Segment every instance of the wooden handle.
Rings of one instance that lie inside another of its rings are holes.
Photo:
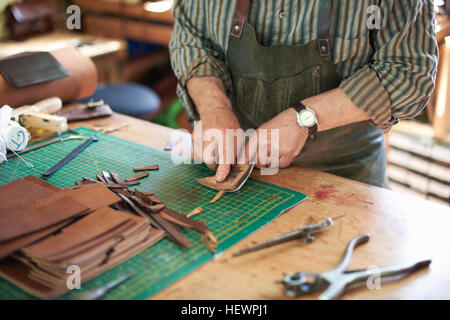
[[[38,111],[36,112],[51,114],[55,113],[61,110],[62,106],[62,100],[58,97],[50,97],[52,98],[44,99],[32,105],[38,109]]]

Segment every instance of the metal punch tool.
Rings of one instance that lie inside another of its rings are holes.
[[[351,259],[352,253],[356,246],[368,242],[371,236],[365,234],[353,238],[347,245],[345,252],[341,261],[334,269],[320,274],[304,272],[286,275],[282,283],[284,285],[286,295],[290,297],[298,297],[306,294],[324,289],[326,290],[319,296],[319,300],[328,300],[338,298],[350,285],[366,283],[369,278],[373,276],[387,277],[401,275],[406,275],[415,271],[429,266],[432,260],[423,260],[416,263],[396,266],[392,266],[377,268],[370,268],[366,270],[346,271]]]

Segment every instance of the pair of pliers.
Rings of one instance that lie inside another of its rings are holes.
[[[416,263],[396,266],[392,266],[377,268],[370,268],[365,270],[347,271],[346,270],[350,262],[352,253],[356,246],[368,242],[370,237],[367,233],[354,238],[348,243],[341,262],[332,270],[318,274],[314,273],[302,272],[286,275],[282,283],[284,285],[286,295],[290,297],[298,297],[305,294],[325,289],[318,299],[325,300],[336,299],[342,294],[349,285],[367,282],[369,278],[375,276],[384,277],[399,275],[406,275],[422,268],[428,267],[431,262],[430,259],[420,261]]]

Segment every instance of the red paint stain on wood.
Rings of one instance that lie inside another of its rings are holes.
[[[343,206],[361,207],[362,208],[367,209],[369,206],[375,204],[371,201],[365,200],[366,199],[361,199],[359,195],[352,193],[339,194],[339,192],[335,189],[333,185],[324,184],[320,186],[320,190],[315,193],[315,198],[319,200],[335,199],[336,204]]]
[[[320,190],[315,193],[315,198],[321,200],[326,199],[333,198],[335,197],[335,193],[337,193],[337,190],[335,190],[333,185],[321,185],[321,186]]]

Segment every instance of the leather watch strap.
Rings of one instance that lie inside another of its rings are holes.
[[[311,138],[314,139],[315,135],[318,130],[318,125],[316,122],[312,127],[306,128],[304,129],[307,129]],[[307,108],[302,102],[298,102],[293,105],[293,107],[297,113],[299,113]]]

